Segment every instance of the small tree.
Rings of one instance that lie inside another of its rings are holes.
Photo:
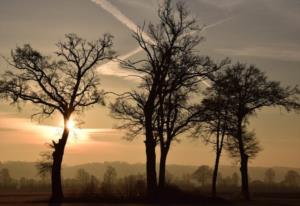
[[[12,180],[9,170],[6,168],[4,168],[0,170],[0,187],[6,188],[10,186],[12,182]]]
[[[87,187],[90,181],[91,177],[91,175],[85,170],[81,168],[77,170],[76,176],[76,180],[79,184],[80,187],[83,188]]]
[[[48,57],[43,55],[27,44],[22,47],[17,47],[11,54],[12,59],[7,62],[13,67],[3,75],[1,82],[0,91],[5,93],[6,97],[11,99],[15,103],[22,101],[31,103],[39,108],[39,113],[33,114],[43,117],[48,117],[57,112],[63,117],[64,123],[64,127],[62,135],[58,142],[52,141],[52,145],[54,149],[52,156],[53,157],[52,174],[52,195],[51,200],[55,202],[61,202],[63,195],[61,180],[61,166],[66,143],[69,135],[69,130],[67,126],[69,120],[74,113],[79,112],[97,103],[103,103],[104,92],[98,89],[99,84],[99,80],[95,72],[96,66],[99,62],[112,58],[114,54],[111,49],[112,45],[112,36],[107,34],[102,38],[93,42],[88,42],[74,34],[67,34],[65,42],[59,42],[57,45],[57,61],[52,60]]]
[[[249,117],[250,117],[256,113],[256,111],[264,107],[271,107],[280,106],[289,111],[293,109],[299,109],[300,105],[298,99],[299,91],[297,87],[293,88],[287,87],[285,88],[281,86],[279,82],[271,81],[267,79],[266,75],[253,65],[249,66],[239,63],[228,67],[224,70],[217,72],[212,86],[215,90],[219,90],[222,95],[227,98],[230,106],[228,110],[232,116],[234,121],[234,126],[231,130],[232,137],[232,147],[229,148],[234,151],[230,153],[234,155],[239,154],[239,156],[241,167],[240,167],[242,183],[242,193],[245,199],[250,199],[248,180],[248,160],[252,145],[257,146],[257,142],[253,136],[245,135],[245,128],[248,122]],[[248,146],[250,146],[247,152],[246,141]]]
[[[196,118],[194,122],[195,130],[193,136],[197,137],[200,135],[204,141],[205,144],[211,144],[216,153],[215,160],[212,178],[212,196],[216,198],[217,188],[217,183],[219,164],[225,140],[225,137],[230,135],[229,128],[232,127],[232,122],[230,114],[228,110],[228,101],[226,101],[226,97],[223,97],[220,91],[216,90],[212,87],[208,87],[204,93],[205,97],[201,102],[201,104],[197,107],[198,113],[196,113]]]
[[[192,175],[192,178],[196,180],[200,183],[202,187],[204,187],[210,184],[211,183],[210,179],[211,181],[212,175],[213,173],[211,168],[210,167],[206,165],[203,165],[199,167],[198,168]]]
[[[41,178],[43,182],[50,179],[51,175],[52,168],[53,162],[52,155],[50,151],[45,151],[47,152],[43,152],[40,154],[40,158],[37,162],[36,165],[35,165],[38,171],[38,174]]]
[[[289,170],[285,175],[283,182],[286,186],[291,187],[299,187],[300,185],[300,176],[298,172],[293,170]]]
[[[116,184],[117,178],[117,172],[115,168],[111,166],[108,166],[103,176],[103,180],[102,187],[103,192],[107,195],[112,195],[114,191],[114,188]]]
[[[274,184],[276,175],[275,170],[271,168],[268,168],[265,172],[264,176],[265,175],[264,181],[266,181],[264,182],[270,185]]]

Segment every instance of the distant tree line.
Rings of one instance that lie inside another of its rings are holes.
[[[142,49],[145,58],[135,61],[121,61],[121,65],[127,70],[135,72],[140,81],[138,87],[123,94],[118,95],[116,101],[110,104],[111,113],[114,118],[120,120],[119,128],[128,130],[128,138],[132,139],[140,135],[145,135],[146,167],[146,185],[148,197],[152,200],[163,198],[168,191],[166,187],[166,169],[167,157],[174,142],[183,137],[189,135],[203,139],[205,143],[213,145],[216,157],[213,171],[206,167],[200,168],[193,175],[198,182],[203,186],[211,184],[213,197],[217,196],[218,170],[221,155],[224,149],[240,164],[241,192],[245,199],[250,199],[248,168],[249,159],[254,158],[260,150],[259,142],[254,132],[247,129],[249,118],[259,110],[265,107],[281,107],[288,111],[298,111],[300,107],[298,87],[284,87],[278,82],[268,80],[267,75],[254,65],[248,65],[241,63],[233,63],[227,58],[217,63],[210,57],[199,55],[197,48],[203,39],[199,34],[202,28],[197,25],[197,21],[191,17],[183,2],[179,2],[174,6],[171,0],[165,0],[163,7],[158,10],[159,23],[155,24],[150,23],[147,28],[143,27],[138,28],[133,37]],[[64,130],[61,138],[58,142],[53,141],[50,145],[52,152],[43,156],[38,166],[42,175],[51,170],[52,202],[60,202],[64,199],[61,179],[61,168],[65,147],[69,134],[67,123],[71,116],[97,104],[103,104],[106,93],[99,88],[100,81],[96,73],[96,65],[104,61],[115,59],[115,53],[112,49],[113,43],[111,34],[106,34],[97,41],[87,41],[74,34],[66,34],[66,42],[58,42],[55,60],[43,55],[28,45],[18,47],[11,52],[11,58],[6,60],[11,67],[0,79],[0,91],[1,97],[14,103],[29,102],[37,106],[40,110],[32,116],[47,117],[52,116],[55,112],[60,114],[64,120]],[[114,183],[115,171],[111,168],[104,180],[104,194]],[[81,170],[78,178],[83,182],[94,182],[91,188],[99,186],[99,182],[96,177],[89,176]],[[159,163],[159,170],[156,170],[156,150],[158,146],[160,152]],[[269,184],[272,179],[272,172],[269,171],[268,178]],[[148,34],[150,39],[143,37],[144,29]]]
[[[147,192],[146,183],[146,178],[145,174],[138,174],[119,177],[116,169],[108,165],[102,177],[89,174],[85,169],[78,169],[74,177],[62,179],[62,184],[66,193],[70,194],[74,197],[79,197],[90,198],[97,197],[104,200],[115,200],[120,199],[141,200],[145,197]],[[197,168],[194,172],[180,176],[174,176],[167,172],[166,179],[166,186],[169,190],[173,188],[173,190],[179,187],[182,191],[191,194],[204,193],[209,193],[212,183],[213,169],[208,166],[204,165]],[[264,180],[255,180],[250,181],[251,188],[257,193],[271,193],[278,192],[283,193],[300,192],[300,176],[298,172],[293,170],[288,170],[281,181],[275,181],[276,172],[271,167],[264,172]],[[18,179],[12,178],[8,169],[4,168],[0,170],[0,192],[4,192],[8,193],[13,192],[47,192],[51,191],[51,173],[44,175],[40,175],[35,178],[30,178],[22,177]],[[228,176],[224,176],[220,173],[217,184],[221,194],[224,196],[230,193],[237,193],[240,184],[239,175],[235,172]]]

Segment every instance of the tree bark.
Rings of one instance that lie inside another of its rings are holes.
[[[242,118],[239,118],[238,125],[238,130],[237,137],[239,146],[240,156],[240,163],[241,181],[241,191],[242,195],[245,200],[250,200],[250,196],[248,180],[248,156],[245,152],[243,141],[242,130]]]
[[[61,138],[58,143],[54,143],[54,150],[52,155],[53,157],[52,173],[51,177],[52,185],[52,195],[50,201],[53,202],[58,203],[62,202],[64,196],[63,195],[61,179],[61,168],[64,152],[65,147],[69,133],[69,131],[65,124],[63,133]]]
[[[153,134],[152,121],[152,117],[154,109],[155,91],[155,89],[152,89],[149,95],[149,98],[146,104],[144,109],[145,121],[145,134],[146,138],[145,142],[146,152],[146,165],[147,187],[147,194],[150,200],[155,200],[157,193],[157,185],[156,164],[156,150],[155,152],[156,145],[156,141]],[[156,85],[153,85],[153,88],[156,88]]]
[[[169,152],[165,151],[161,151],[160,163],[159,178],[159,187],[160,191],[164,191],[163,190],[165,186],[166,178],[166,165],[167,153]]]
[[[215,164],[213,173],[212,182],[212,195],[215,199],[217,192],[217,182],[218,172],[219,164],[221,153],[220,151],[217,151],[216,154]]]
[[[147,184],[147,189],[148,197],[152,200],[156,197],[157,187],[156,167],[156,156],[155,149],[156,143],[152,140],[147,140],[145,141],[146,151],[146,166]]]
[[[242,182],[242,186],[241,191],[243,196],[246,200],[250,200],[250,196],[248,180],[248,155],[246,154],[241,154],[241,167],[240,167]]]

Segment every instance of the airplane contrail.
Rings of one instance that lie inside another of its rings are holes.
[[[93,2],[100,6],[105,10],[115,17],[118,20],[126,26],[126,27],[135,32],[137,31],[138,27],[134,22],[125,15],[116,7],[108,1],[106,0],[92,0],[92,2]],[[142,35],[146,41],[152,43],[154,42],[148,35],[148,34],[142,31]]]
[[[138,27],[138,25],[136,24],[130,19],[125,15],[116,7],[108,1],[106,0],[92,0],[92,2],[93,2],[100,6],[112,15],[123,24],[132,31],[136,32]],[[113,75],[123,77],[127,77],[135,74],[136,73],[125,70],[121,68],[119,62],[113,61],[109,62],[99,66],[98,69],[101,74],[106,75]],[[142,51],[142,47],[138,47],[133,50],[119,57],[120,60],[125,60],[138,53]],[[229,17],[227,18],[222,20],[208,25],[203,27],[201,31],[205,31],[221,24],[231,19],[233,17]],[[142,36],[144,37],[146,41],[152,43],[154,42],[148,34],[144,32],[142,32]],[[203,80],[202,83],[209,87],[210,85],[207,81]]]
[[[234,17],[230,16],[232,17],[228,17],[226,18],[211,24],[204,26],[202,30],[201,31],[203,32],[210,29],[222,24],[232,19]]]

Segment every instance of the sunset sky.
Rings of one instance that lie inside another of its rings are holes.
[[[206,38],[197,48],[201,54],[210,56],[217,61],[225,57],[256,65],[268,74],[269,79],[281,81],[283,85],[289,85],[293,86],[300,83],[300,0],[185,0],[187,5],[191,12],[191,16],[196,17],[200,25],[207,25],[201,34]],[[9,57],[11,49],[29,42],[32,47],[47,55],[53,55],[56,48],[54,44],[63,39],[66,33],[75,33],[88,40],[94,40],[106,33],[114,34],[114,49],[121,59],[142,57],[140,50],[131,35],[136,26],[145,23],[157,21],[156,13],[160,0],[4,0],[0,0],[0,55]],[[89,162],[118,161],[124,161],[132,163],[145,162],[143,135],[130,143],[123,139],[124,133],[114,128],[119,122],[111,118],[109,111],[106,107],[96,106],[86,111],[84,115],[72,117],[84,121],[80,129],[73,130],[65,152],[64,163],[70,165]],[[21,104],[21,111],[16,107],[2,101],[0,105],[0,161],[16,160],[27,161],[37,161],[40,152],[47,150],[46,143],[58,138],[61,131],[58,127],[62,121],[58,115],[40,122],[29,119],[35,108],[29,104]],[[251,162],[251,166],[279,166],[300,167],[300,115],[286,112],[277,108],[269,108],[262,110],[250,119],[250,128],[255,131],[263,149],[255,160]],[[180,142],[173,145],[167,162],[171,164],[190,164],[194,165],[207,164],[211,165],[214,158],[211,146],[204,146],[200,140],[183,135]],[[138,81],[131,77],[126,77],[129,73],[113,61],[99,66],[98,70],[104,90],[120,93],[137,87]],[[234,164],[232,160],[224,155],[221,164],[226,165]],[[1,58],[0,63],[0,73],[9,68]],[[113,101],[112,97],[105,102]]]

